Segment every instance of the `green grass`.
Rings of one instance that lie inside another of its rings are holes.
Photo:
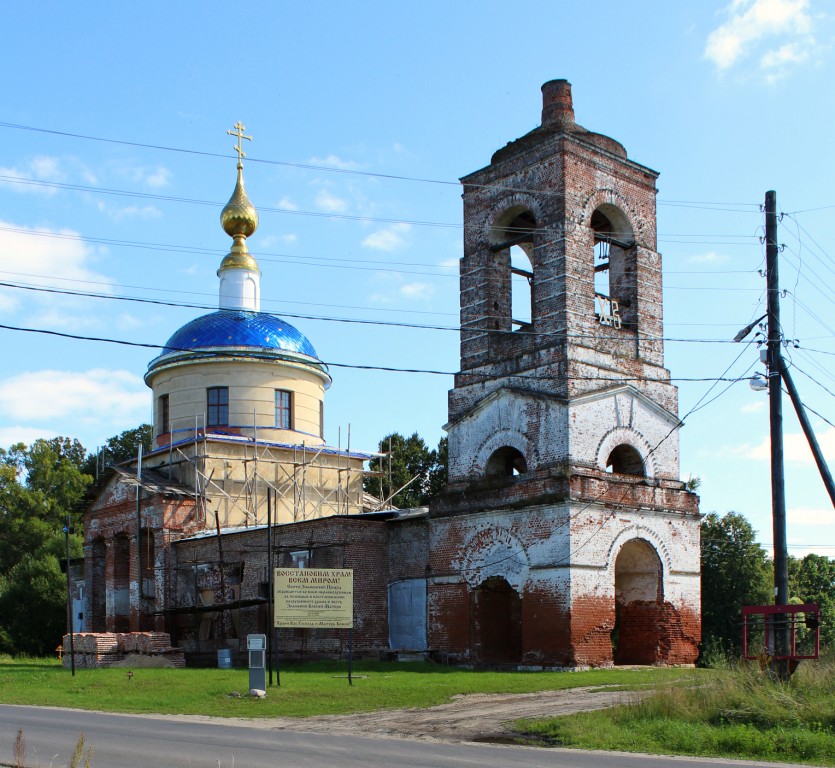
[[[776,682],[752,663],[715,670],[694,680],[691,686],[671,685],[642,700],[637,700],[613,709],[544,720],[519,721],[515,726],[535,743],[581,748],[796,762],[835,766],[835,659],[803,663],[788,684]]]
[[[281,669],[281,687],[270,688],[267,699],[229,698],[229,692],[248,693],[248,671],[244,670],[192,669],[134,669],[130,680],[125,669],[79,669],[73,677],[55,661],[0,657],[0,703],[55,706],[128,713],[192,714],[227,717],[301,717],[323,714],[337,714],[407,707],[424,707],[445,703],[457,694],[484,693],[524,693],[584,686],[619,685],[628,689],[673,682],[689,672],[673,669],[601,670],[574,673],[548,672],[517,673],[463,670],[426,663],[355,662],[353,687],[347,684],[345,663],[325,662],[291,666]]]

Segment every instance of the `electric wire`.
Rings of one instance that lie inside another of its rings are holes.
[[[269,165],[282,166],[319,172],[353,175],[384,179],[459,187],[483,188],[555,196],[560,193],[539,189],[531,189],[490,184],[464,183],[458,180],[438,179],[374,172],[353,168],[341,168],[330,165],[323,165],[285,161],[255,157],[247,157],[248,162]],[[0,128],[54,135],[69,138],[196,156],[228,160],[235,158],[227,154],[120,139],[116,139],[13,123],[9,122],[0,122]],[[755,209],[759,207],[759,203],[670,200],[658,200],[659,205],[665,205],[698,209],[707,207],[712,210],[723,210],[731,212],[751,212],[744,209]]]
[[[394,321],[339,317],[288,312],[280,312],[281,317],[318,321],[424,330],[451,331],[456,333],[467,332],[488,332],[492,335],[507,335],[517,337],[533,336],[540,338],[609,340],[621,341],[625,338],[619,335],[581,334],[558,331],[537,331],[496,329],[476,326],[436,325]],[[121,295],[101,292],[84,291],[13,282],[0,280],[0,288],[58,295],[135,303],[180,308],[207,310],[217,310],[216,304],[207,304]],[[641,339],[648,342],[690,343],[699,344],[733,344],[733,339],[717,338],[650,337],[646,336]],[[256,314],[278,317],[279,313],[262,311]]]
[[[191,353],[198,357],[205,355],[210,358],[213,353],[182,347],[97,336],[91,336],[47,329],[33,328],[4,324],[0,324],[0,329],[9,331],[44,335],[83,341],[106,343],[130,347],[187,352]],[[362,370],[447,376],[465,375],[474,379],[494,379],[495,375],[473,371],[449,371],[425,368],[409,368],[353,363],[347,363],[317,360],[317,362],[329,367]],[[568,378],[579,381],[599,381],[615,383],[642,382],[667,384],[674,382],[701,382],[729,381],[733,379],[718,379],[710,377],[655,377],[628,375],[608,376],[582,376],[573,374]],[[559,376],[552,376],[517,374],[502,375],[503,379],[526,381],[551,381],[560,380]]]

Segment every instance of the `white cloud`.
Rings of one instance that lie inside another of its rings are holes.
[[[404,223],[398,223],[372,233],[362,240],[363,247],[389,252],[401,249],[407,245],[406,235],[411,231],[411,225]]]
[[[160,166],[145,177],[145,184],[150,187],[155,188],[161,188],[167,186],[170,182],[171,173],[167,168]]]
[[[21,442],[30,445],[36,440],[41,438],[46,439],[50,439],[59,436],[59,433],[50,429],[27,426],[6,426],[0,428],[0,447],[7,448],[17,443]]]
[[[687,260],[688,262],[698,264],[718,264],[728,261],[728,255],[719,253],[712,251],[703,253],[691,256]]]
[[[39,179],[54,181],[59,181],[66,177],[61,168],[60,162],[58,158],[50,156],[39,156],[32,159],[29,164],[31,170],[34,176]]]
[[[814,458],[805,436],[803,433],[783,434],[784,461],[802,464],[814,464]],[[835,459],[835,428],[829,428],[824,431],[816,429],[816,437],[823,454],[828,463],[832,464]],[[748,457],[760,460],[768,460],[770,456],[770,437],[766,437],[761,443],[755,446],[749,446],[747,452]]]
[[[171,171],[165,166],[158,166],[150,167],[139,164],[134,164],[129,161],[117,161],[109,164],[109,168],[120,176],[128,179],[133,183],[142,185],[154,189],[158,189],[169,185],[171,178]]]
[[[791,508],[787,510],[787,522],[794,526],[830,526],[835,525],[835,519],[832,508]]]
[[[808,61],[811,54],[817,47],[812,31],[812,18],[809,12],[810,0],[734,0],[724,9],[728,17],[726,22],[712,31],[707,38],[704,54],[720,71],[728,70],[750,56],[758,56],[759,67],[766,71],[766,80],[771,82],[786,74],[790,67]]]
[[[18,192],[34,192],[47,196],[51,196],[57,193],[58,188],[34,184],[20,183],[29,180],[52,182],[59,182],[65,179],[66,175],[62,168],[60,160],[56,157],[40,155],[30,159],[21,168],[15,167],[0,167],[0,176],[10,177],[6,180],[0,181],[3,185]]]
[[[118,316],[117,323],[120,330],[131,330],[140,327],[144,325],[143,321],[139,318],[127,312],[123,312]]]
[[[104,423],[115,420],[121,422],[132,415],[137,422],[147,417],[148,392],[141,377],[124,370],[92,369],[84,372],[48,370],[26,372],[0,380],[0,410],[7,419],[45,424],[45,429],[51,429],[48,423],[67,418],[88,422],[97,421]]]
[[[289,233],[280,236],[281,241],[286,244],[292,244],[298,242],[298,236],[293,233]]]
[[[53,230],[46,228],[34,228],[20,227],[8,222],[0,221],[0,272],[18,273],[23,263],[28,277],[37,277],[39,285],[64,286],[66,280],[87,281],[105,283],[111,282],[108,278],[92,270],[89,265],[93,255],[93,249],[85,244],[80,234],[70,229]]]
[[[316,198],[316,205],[322,210],[329,213],[345,213],[348,209],[348,202],[344,199],[339,197],[324,189],[318,191]]]
[[[333,154],[331,154],[324,158],[314,157],[310,159],[310,164],[319,166],[323,166],[346,170],[355,170],[361,167],[359,164],[353,161],[348,161],[344,160]]]
[[[415,282],[404,284],[399,290],[401,295],[406,298],[416,300],[424,300],[428,299],[434,294],[435,290],[434,286],[428,283]]]
[[[460,259],[456,257],[452,257],[454,258],[445,259],[440,262],[438,266],[442,268],[452,268],[456,269],[459,267]]]
[[[114,206],[102,200],[97,200],[97,206],[99,211],[107,215],[116,221],[119,221],[125,218],[139,218],[144,219],[157,218],[162,215],[160,210],[156,207],[152,205],[148,205],[142,206],[138,205],[122,206]]]
[[[46,302],[47,306],[31,314],[27,319],[28,324],[42,328],[52,328],[67,332],[79,332],[91,329],[101,328],[101,319],[90,310],[89,305],[85,308],[80,304],[84,299],[59,296],[54,301]]]
[[[767,400],[763,398],[764,399],[752,401],[741,407],[740,411],[743,413],[758,413],[766,410]]]
[[[299,207],[291,200],[285,196],[277,203],[277,207],[283,210],[292,211],[298,211]]]

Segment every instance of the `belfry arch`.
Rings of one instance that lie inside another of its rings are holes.
[[[530,332],[535,325],[534,297],[535,262],[534,253],[534,236],[537,225],[535,216],[532,211],[522,206],[515,206],[501,215],[491,229],[490,236],[490,249],[499,259],[498,269],[503,273],[500,281],[506,294],[503,302],[508,308],[509,316],[499,321],[499,329]]]
[[[591,215],[590,226],[593,233],[594,259],[595,311],[601,323],[619,328],[625,324],[634,326],[637,316],[637,280],[636,247],[632,226],[624,213],[614,205],[607,203],[597,207]]]

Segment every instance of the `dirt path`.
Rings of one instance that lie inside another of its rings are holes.
[[[521,718],[554,716],[604,708],[633,700],[643,694],[635,691],[613,691],[598,687],[592,688],[587,687],[556,691],[522,694],[480,694],[456,696],[452,702],[434,707],[392,710],[346,715],[299,718],[281,718],[247,721],[248,724],[272,729],[311,732],[345,733],[448,741],[502,741],[512,736],[512,722]]]

